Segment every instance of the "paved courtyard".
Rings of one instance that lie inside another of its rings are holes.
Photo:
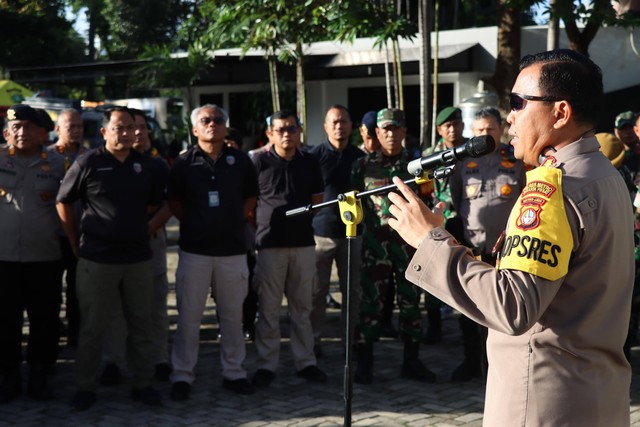
[[[329,382],[323,385],[311,384],[295,376],[289,350],[286,308],[282,309],[283,348],[277,377],[268,389],[258,389],[254,395],[246,396],[231,394],[221,388],[218,333],[214,306],[210,301],[202,329],[200,357],[191,399],[186,402],[174,402],[168,398],[170,383],[155,383],[165,399],[161,407],[148,407],[131,400],[129,381],[119,386],[98,388],[98,402],[87,412],[75,413],[70,411],[69,404],[75,391],[72,375],[74,351],[62,345],[56,373],[51,382],[56,392],[55,400],[45,403],[35,403],[24,394],[9,405],[0,405],[0,426],[238,426],[247,427],[270,426],[342,426],[345,404],[343,394],[344,352],[339,340],[339,310],[329,310],[329,336],[323,341],[324,357],[319,360],[319,366],[329,374]],[[353,385],[352,424],[356,426],[440,426],[481,426],[484,395],[484,382],[478,379],[467,383],[454,383],[449,380],[450,373],[461,360],[462,352],[456,315],[451,313],[443,321],[444,338],[440,344],[421,347],[421,358],[438,377],[435,384],[424,384],[399,378],[403,345],[397,340],[383,339],[375,346],[375,377],[372,385]],[[630,407],[632,426],[640,426],[640,376],[635,372],[633,378]],[[255,346],[249,342],[246,367],[251,376],[255,370]],[[174,332],[176,319],[175,294],[170,291],[171,328]],[[169,276],[171,284],[176,263],[176,247],[171,247],[169,258],[171,272]],[[635,368],[640,369],[640,348],[634,348]]]

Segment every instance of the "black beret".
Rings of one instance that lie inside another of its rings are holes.
[[[36,109],[36,113],[37,113],[39,117],[39,121],[38,126],[39,126],[49,132],[53,131],[55,126],[49,114],[43,109]]]
[[[7,120],[8,122],[16,120],[25,120],[30,121],[39,126],[40,126],[40,118],[36,110],[28,105],[22,104],[18,104],[12,106],[8,108],[7,113]]]

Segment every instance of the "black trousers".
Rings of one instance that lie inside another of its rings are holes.
[[[23,359],[21,347],[22,341],[22,331],[25,309],[29,320],[29,330],[27,360],[30,364],[48,365],[56,363],[59,335],[59,314],[61,302],[61,282],[59,261],[47,262],[31,262],[25,263],[0,261],[0,373],[4,373],[18,368]]]
[[[66,304],[66,315],[68,330],[68,339],[77,340],[79,332],[80,320],[78,301],[76,291],[76,273],[78,261],[71,248],[68,238],[64,237],[60,239],[60,244],[62,255],[62,259],[60,263],[61,272],[59,273],[61,278],[66,271],[66,286],[65,290]]]

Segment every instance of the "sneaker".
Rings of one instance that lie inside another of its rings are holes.
[[[138,401],[142,403],[147,405],[156,406],[160,405],[162,399],[160,393],[151,386],[149,386],[139,389],[135,388],[131,390],[131,396],[133,400]]]
[[[321,383],[326,383],[327,379],[327,375],[315,365],[310,365],[297,372],[297,376],[305,379],[310,382]]]
[[[257,387],[268,387],[275,377],[275,373],[266,369],[257,370],[252,379],[252,384]]]
[[[96,393],[91,391],[78,391],[74,396],[71,403],[71,409],[74,411],[84,411],[89,409],[97,400]]]
[[[121,372],[117,364],[113,363],[108,363],[105,367],[100,377],[100,384],[107,386],[113,386],[121,384],[123,379]]]
[[[154,376],[156,380],[165,382],[169,381],[170,375],[172,371],[172,367],[169,363],[163,362],[165,363],[159,363],[155,365],[155,371]]]
[[[224,389],[232,391],[237,394],[245,395],[249,395],[254,393],[255,389],[253,385],[245,378],[242,378],[234,380],[229,380],[225,378],[222,385]]]
[[[184,381],[180,381],[173,383],[170,393],[170,399],[177,401],[185,401],[189,399],[191,391],[191,385]]]

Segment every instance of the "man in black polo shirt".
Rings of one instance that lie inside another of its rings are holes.
[[[352,242],[351,265],[347,264],[347,258],[349,241],[346,237],[346,227],[340,218],[338,203],[319,210],[313,219],[317,273],[313,293],[313,304],[311,319],[314,334],[316,355],[321,355],[320,339],[324,328],[326,309],[325,298],[329,290],[332,266],[335,259],[338,272],[340,288],[342,295],[342,317],[343,323],[346,315],[346,287],[347,269],[350,268],[351,310],[351,325],[355,326],[358,314],[360,290],[359,271],[361,260],[361,239]],[[322,143],[308,150],[319,159],[324,182],[324,201],[335,200],[339,194],[351,191],[351,174],[352,166],[356,159],[362,157],[366,154],[350,142],[352,124],[349,112],[343,105],[333,105],[328,110],[325,117],[324,127],[327,137]]]
[[[257,156],[253,160],[257,170],[260,190],[256,214],[257,220],[256,240],[257,256],[254,285],[259,298],[259,316],[256,328],[257,371],[252,379],[255,386],[267,387],[274,378],[279,359],[280,337],[279,318],[283,296],[286,292],[291,323],[291,347],[297,375],[313,382],[326,382],[326,374],[317,367],[313,347],[313,333],[310,320],[313,284],[315,273],[315,257],[312,219],[310,215],[303,215],[287,218],[285,214],[287,210],[309,204],[316,204],[322,201],[323,185],[319,163],[314,155],[300,151],[300,121],[291,111],[283,110],[274,113],[269,120],[270,125],[266,132],[272,149]]]
[[[105,140],[105,145],[81,156],[72,164],[61,185],[57,199],[57,210],[73,250],[78,256],[77,279],[77,291],[81,320],[76,367],[78,390],[72,402],[72,410],[87,410],[96,400],[96,373],[100,364],[103,336],[114,306],[121,300],[129,333],[127,348],[133,373],[132,398],[147,404],[160,404],[160,394],[150,386],[153,376],[150,307],[153,295],[153,284],[149,238],[148,213],[162,204],[164,183],[154,176],[151,159],[132,149],[135,129],[134,118],[125,107],[117,107],[104,112],[101,132]],[[80,236],[76,232],[73,202],[81,201]]]
[[[173,368],[171,398],[175,400],[189,399],[198,354],[200,325],[210,288],[215,299],[221,334],[221,363],[224,388],[240,394],[250,394],[254,391],[242,366],[246,355],[242,323],[242,306],[248,291],[247,241],[245,233],[246,220],[254,221],[255,210],[258,188],[255,168],[246,154],[225,144],[227,113],[219,106],[205,105],[193,110],[191,115],[192,131],[198,140],[198,144],[176,159],[169,176],[168,195],[170,209],[180,221],[179,260],[176,276],[178,323],[172,351]]]

